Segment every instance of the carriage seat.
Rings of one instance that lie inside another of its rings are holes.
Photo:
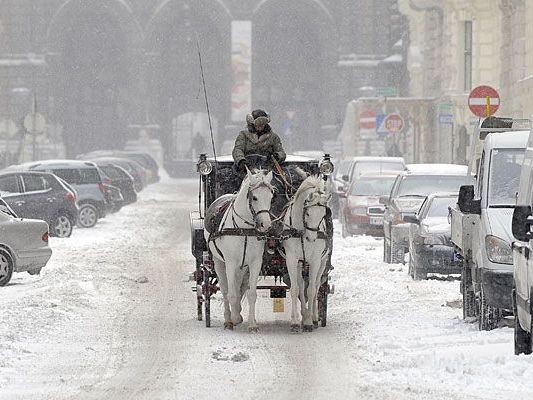
[[[219,197],[210,205],[206,211],[205,215],[204,226],[205,230],[210,233],[214,233],[218,229],[221,222],[224,214],[230,205],[235,196],[234,194],[226,194]]]

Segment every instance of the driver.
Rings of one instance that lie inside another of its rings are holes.
[[[279,136],[273,132],[269,124],[271,120],[269,115],[263,110],[258,109],[246,116],[247,129],[240,132],[237,136],[232,154],[235,163],[242,172],[247,164],[246,156],[253,154],[258,154],[277,160],[280,164],[285,160],[286,154],[281,143]]]

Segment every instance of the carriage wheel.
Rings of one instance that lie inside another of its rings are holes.
[[[201,263],[197,258],[196,265],[196,284],[197,292],[196,290],[197,298],[197,311],[198,321],[202,321],[203,317],[203,295],[202,291],[203,275],[201,264]]]
[[[327,281],[321,285],[319,289],[318,300],[318,306],[319,318],[321,322],[321,327],[325,327],[327,324],[327,315],[328,289],[328,283]]]
[[[211,292],[210,271],[204,268],[203,271],[203,286],[202,284],[203,290],[203,301],[205,309],[205,324],[208,329],[211,325],[210,316],[210,304]]]

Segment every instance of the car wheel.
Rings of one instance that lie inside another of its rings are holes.
[[[475,293],[472,287],[471,276],[469,266],[465,261],[462,267],[461,282],[461,289],[463,300],[463,319],[471,318],[476,316],[475,297]]]
[[[73,222],[70,217],[66,214],[59,214],[53,221],[51,225],[51,235],[57,237],[62,238],[66,238],[71,236],[73,229]]]
[[[12,276],[14,269],[14,261],[10,253],[4,249],[0,249],[0,286],[4,286],[8,284]]]
[[[532,353],[532,342],[531,333],[523,329],[520,324],[518,314],[516,302],[516,289],[513,289],[512,296],[513,302],[514,324],[514,349],[515,355],[525,354],[527,355]]]
[[[98,215],[96,207],[90,204],[83,204],[80,208],[78,220],[79,226],[83,228],[90,228],[95,226],[98,220]]]
[[[478,300],[478,307],[479,311],[478,326],[479,330],[484,330],[486,331],[495,329],[501,317],[501,313],[500,309],[491,306],[487,304],[485,294],[482,286]]]

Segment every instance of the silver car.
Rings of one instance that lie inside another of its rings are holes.
[[[0,199],[0,286],[6,286],[12,277],[13,272],[24,272],[26,271],[32,275],[39,274],[42,268],[45,267],[52,253],[48,243],[48,227],[47,223],[41,220],[27,219],[20,219],[16,215],[2,199]]]

